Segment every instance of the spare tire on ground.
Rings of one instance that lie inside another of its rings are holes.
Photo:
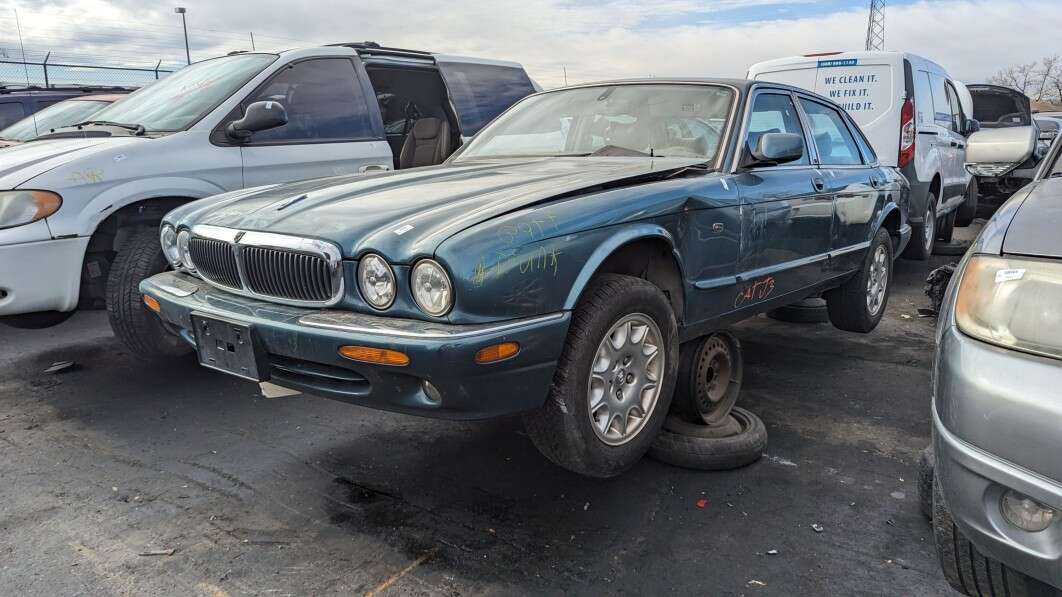
[[[743,364],[740,343],[734,335],[726,331],[718,331],[681,345],[677,383],[671,406],[672,412],[690,422],[717,425],[726,421],[739,396],[743,375]]]
[[[649,455],[665,463],[686,468],[702,470],[730,470],[749,465],[760,459],[767,444],[767,433],[762,420],[754,414],[740,407],[734,407],[726,421],[717,425],[707,425],[689,422],[676,415],[669,415],[649,450]]]

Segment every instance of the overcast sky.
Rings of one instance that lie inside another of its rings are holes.
[[[866,35],[867,0],[479,0],[360,2],[348,0],[178,0],[171,2],[143,0],[0,0],[0,56],[20,53],[15,17],[17,11],[26,53],[37,57],[50,50],[54,56],[126,64],[180,64],[185,60],[180,18],[172,7],[186,5],[193,62],[235,49],[250,49],[253,30],[257,49],[279,49],[316,43],[373,40],[385,45],[514,60],[524,63],[534,78],[547,87],[568,83],[623,76],[674,75],[743,77],[750,63],[780,56],[821,51],[861,49]],[[963,81],[980,82],[1006,65],[1061,53],[1062,9],[1060,0],[953,0],[913,1],[890,0],[886,9],[886,49],[910,51],[934,59]]]

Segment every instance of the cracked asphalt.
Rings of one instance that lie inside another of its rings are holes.
[[[679,469],[646,459],[626,475],[607,481],[583,479],[553,466],[536,452],[516,419],[460,424],[384,413],[312,397],[262,398],[256,385],[198,367],[190,358],[161,365],[140,364],[112,337],[103,312],[83,312],[59,327],[35,332],[0,329],[0,593],[16,595],[478,595],[483,594],[948,595],[932,546],[932,534],[917,505],[917,456],[929,440],[929,389],[935,320],[918,316],[927,264],[899,260],[886,318],[870,336],[847,334],[824,324],[787,324],[759,317],[736,327],[746,357],[746,377],[741,404],[763,417],[770,436],[766,457],[748,468],[716,474]],[[43,373],[51,364],[69,360],[77,365],[58,373]]]

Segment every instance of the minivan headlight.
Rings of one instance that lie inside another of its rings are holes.
[[[956,324],[961,331],[970,336],[996,345],[1055,358],[1062,358],[1062,262],[1029,258],[1013,258],[977,255],[970,259],[959,283],[955,303]]]
[[[396,286],[395,277],[391,268],[381,256],[376,254],[368,254],[360,259],[358,267],[358,283],[363,298],[373,307],[377,309],[385,309],[391,305],[396,295]]]
[[[171,266],[175,269],[179,269],[181,265],[181,257],[177,245],[177,234],[173,226],[166,224],[160,228],[160,243],[164,254]]]
[[[422,310],[429,315],[436,316],[444,315],[451,308],[453,300],[453,289],[451,281],[445,269],[438,263],[430,259],[424,259],[417,263],[413,269],[411,277],[412,293],[415,300]]]
[[[0,191],[0,229],[15,227],[35,222],[52,215],[60,208],[62,201],[60,195],[49,191],[31,190],[14,190],[12,191]]]

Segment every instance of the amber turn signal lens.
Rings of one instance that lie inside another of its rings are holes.
[[[348,345],[339,347],[339,354],[344,357],[352,360],[367,363],[394,366],[401,366],[408,365],[410,361],[408,356],[401,352],[393,350],[369,347]]]
[[[520,351],[519,344],[515,342],[505,342],[485,347],[478,351],[474,357],[475,363],[484,364],[504,360],[514,356]]]
[[[149,295],[144,294],[143,297],[143,301],[148,308],[156,313],[161,313],[161,306],[157,299]]]

